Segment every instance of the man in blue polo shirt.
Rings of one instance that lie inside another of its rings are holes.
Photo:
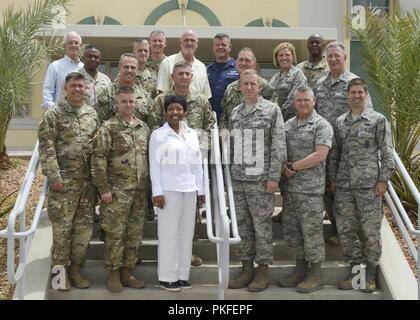
[[[239,79],[239,74],[236,68],[235,60],[230,57],[230,54],[232,47],[229,36],[224,33],[218,33],[214,36],[213,43],[213,51],[216,61],[216,62],[207,66],[207,72],[212,95],[209,101],[217,115],[217,122],[219,122],[222,112],[221,105],[221,101],[227,86],[232,82]]]

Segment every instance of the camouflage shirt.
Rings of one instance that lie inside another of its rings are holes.
[[[94,182],[101,194],[109,192],[113,189],[127,189],[146,188],[150,187],[148,161],[148,143],[150,134],[150,130],[145,123],[136,118],[132,124],[127,123],[118,113],[116,116],[103,123],[94,142],[94,153],[92,157],[92,176]]]
[[[190,93],[185,97],[188,104],[186,119],[188,127],[195,129],[202,129],[208,133],[209,135],[215,122],[214,115],[209,102],[203,95],[196,93]],[[152,131],[162,126],[166,121],[164,114],[164,102],[166,97],[170,95],[176,95],[174,91],[168,91],[160,94],[155,98],[153,108],[150,114],[148,124]]]
[[[306,77],[301,70],[293,66],[292,66],[286,74],[280,71],[271,78],[270,84],[276,92],[278,97],[277,103],[281,109],[284,121],[286,121],[295,116],[295,111],[293,103],[296,89],[304,85],[307,85]]]
[[[136,79],[136,83],[142,87],[149,95],[151,99],[154,99],[157,95],[157,78],[154,78],[151,73],[149,69],[145,68],[145,69],[139,72],[140,71],[137,72]]]
[[[271,102],[260,97],[256,104],[249,112],[243,103],[234,108],[231,114],[229,123],[230,139],[230,155],[232,179],[238,181],[279,181],[281,171],[286,160],[286,147],[284,127],[284,123],[280,109],[277,104]]]
[[[310,116],[302,122],[298,121],[297,117],[292,118],[285,123],[285,129],[287,148],[287,160],[292,162],[303,159],[314,152],[317,145],[325,145],[331,148],[333,136],[333,130],[331,125],[314,110]],[[281,191],[311,194],[324,194],[325,188],[325,160],[317,165],[308,169],[300,170],[294,175],[289,177],[282,176],[281,183]]]
[[[319,115],[326,119],[334,128],[338,117],[347,112],[350,108],[347,99],[347,86],[350,81],[358,76],[346,70],[340,76],[334,83],[331,77],[331,72],[326,76],[321,78],[317,83],[314,89],[316,100],[316,109]],[[372,108],[372,103],[369,95],[366,101],[366,105],[368,108]]]
[[[307,79],[308,85],[309,87],[314,88],[318,80],[322,77],[327,75],[329,71],[329,66],[324,56],[318,63],[313,63],[308,60],[302,62],[295,66],[298,68],[302,70],[304,74]]]
[[[150,57],[146,64],[146,68],[150,71],[152,77],[157,83],[157,79],[159,68],[161,63],[166,57],[164,54],[163,59],[157,62],[153,60]]]
[[[120,86],[120,82],[117,80],[104,89],[98,97],[98,103],[95,107],[98,114],[99,119],[101,123],[109,119],[114,116],[117,112],[117,107],[116,102],[118,90]],[[135,113],[136,117],[142,121],[147,123],[148,118],[150,109],[153,104],[153,100],[149,96],[147,92],[141,87],[137,85],[134,85],[135,96],[136,100],[136,108]]]
[[[227,86],[221,102],[222,113],[219,128],[228,128],[229,119],[233,109],[243,102],[243,97],[242,93],[240,89],[239,80],[236,80]],[[270,85],[268,81],[260,77],[261,84],[262,88],[261,95],[263,98],[272,102],[277,103],[277,96],[276,92],[272,86]]]
[[[66,99],[52,108],[47,109],[43,115],[38,131],[40,159],[43,172],[47,177],[50,183],[62,183],[71,179],[87,179],[90,175],[90,160],[92,152],[92,141],[96,132],[99,127],[99,123],[97,115],[94,109],[84,104],[80,108],[71,106]]]
[[[94,107],[97,103],[98,99],[98,95],[108,86],[112,83],[108,76],[98,71],[97,76],[93,77],[83,68],[78,71],[85,76],[86,89],[85,93],[84,102],[90,106]]]
[[[365,109],[354,121],[350,110],[337,119],[333,145],[330,161],[330,169],[331,181],[336,183],[337,187],[352,188],[373,188],[379,180],[387,182],[390,179],[394,166],[392,151],[391,133],[385,117],[381,114],[370,109]]]

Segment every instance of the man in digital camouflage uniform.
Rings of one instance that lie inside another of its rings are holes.
[[[219,125],[221,129],[227,129],[229,121],[230,115],[233,109],[243,102],[243,96],[240,87],[239,80],[236,80],[228,85],[223,96],[221,103],[222,115],[221,113],[220,125]],[[236,62],[236,66],[240,75],[244,70],[251,69],[257,69],[257,62],[256,57],[254,51],[250,48],[244,48],[239,51]],[[278,98],[276,93],[274,89],[267,80],[260,78],[261,92],[261,96],[265,99],[275,103],[277,103]]]
[[[361,291],[370,292],[376,291],[376,273],[381,253],[381,238],[380,231],[383,215],[382,198],[387,189],[387,183],[391,177],[394,167],[390,129],[386,119],[383,115],[365,106],[368,96],[367,83],[361,79],[352,79],[348,85],[348,98],[350,105],[350,110],[338,118],[336,122],[333,145],[330,162],[331,182],[331,189],[335,194],[336,215],[338,232],[344,255],[344,260],[350,264],[350,275],[346,280],[339,282],[338,288],[346,290],[352,289],[352,281],[355,274],[351,273],[353,267],[361,263],[366,264],[366,287]]]
[[[237,216],[238,229],[241,240],[238,250],[238,257],[242,262],[242,272],[229,282],[229,289],[247,288],[253,292],[261,291],[267,288],[269,284],[269,265],[273,259],[272,224],[271,217],[274,207],[274,193],[278,188],[281,171],[286,159],[286,148],[283,118],[279,106],[261,97],[260,78],[255,70],[244,70],[240,77],[240,84],[244,102],[234,108],[230,116],[229,127],[231,139],[230,150],[232,185],[235,198],[235,208]],[[259,265],[254,271],[254,260]]]
[[[91,182],[90,169],[90,163],[92,151],[92,141],[99,126],[99,122],[95,110],[83,103],[85,88],[84,76],[76,72],[71,72],[65,78],[65,98],[56,105],[46,110],[38,129],[38,136],[40,149],[40,159],[43,171],[49,182],[48,205],[48,214],[52,224],[53,240],[52,265],[64,265],[66,270],[66,281],[62,290],[70,290],[72,286],[79,288],[88,288],[90,284],[89,280],[83,277],[80,272],[80,268],[84,265],[89,242],[92,235],[93,218],[96,199],[96,192]]]
[[[110,292],[118,292],[122,290],[122,286],[137,288],[144,288],[144,281],[133,276],[132,271],[137,261],[139,248],[143,234],[143,230],[147,205],[147,191],[150,186],[148,164],[148,143],[150,132],[148,125],[135,117],[135,94],[133,88],[120,86],[117,98],[118,113],[109,120],[103,123],[94,142],[94,154],[92,158],[92,176],[101,196],[101,226],[105,233],[105,267],[109,272],[107,285]]]
[[[307,47],[309,54],[309,59],[300,63],[295,66],[302,70],[306,77],[309,87],[314,88],[318,80],[322,77],[328,75],[329,68],[326,60],[323,54],[323,50],[325,46],[324,40],[322,36],[318,34],[313,34],[308,37],[307,43]]]
[[[343,44],[339,42],[332,42],[327,45],[326,57],[330,70],[328,74],[320,79],[315,86],[314,91],[316,99],[316,109],[317,113],[328,121],[334,129],[337,118],[349,110],[349,106],[347,99],[347,86],[350,80],[359,77],[345,69],[345,62],[347,58]],[[338,243],[334,211],[334,195],[330,189],[329,158],[328,156],[326,167],[326,187],[324,197],[325,210],[333,226],[331,234],[326,235],[326,238],[333,243]],[[372,103],[368,95],[367,106],[372,109]]]
[[[136,101],[135,116],[140,120],[147,123],[147,121],[150,109],[153,104],[153,100],[150,98],[148,93],[140,86],[136,82],[136,77],[138,66],[137,58],[131,53],[125,53],[120,57],[119,64],[119,74],[118,79],[104,89],[98,97],[98,102],[95,108],[101,123],[111,118],[117,113],[116,100],[119,87],[124,86],[133,88]]]
[[[294,100],[294,105],[297,115],[286,122],[285,126],[287,149],[287,163],[283,170],[283,176],[281,180],[281,189],[283,197],[283,232],[289,248],[296,261],[296,269],[292,274],[279,280],[279,286],[284,287],[295,287],[298,292],[311,292],[322,288],[321,264],[325,259],[325,250],[323,234],[323,213],[324,209],[323,196],[325,185],[325,160],[332,145],[333,131],[332,126],[314,110],[315,100],[312,89],[306,86],[302,86],[297,89]]]
[[[148,59],[150,55],[150,46],[148,40],[144,39],[136,39],[133,43],[133,53],[136,57],[138,61],[138,66],[136,78],[136,83],[143,87],[143,88],[149,95],[151,99],[155,98],[157,94],[157,78],[153,76],[151,70],[147,66]]]

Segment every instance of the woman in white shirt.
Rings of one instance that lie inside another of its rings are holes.
[[[182,288],[191,288],[189,278],[195,220],[196,204],[197,198],[200,204],[205,203],[202,162],[197,132],[187,126],[186,122],[182,121],[186,114],[188,104],[184,98],[170,95],[165,100],[164,109],[167,122],[161,127],[153,132],[150,139],[149,150],[150,173],[152,185],[153,202],[159,209],[157,214],[158,220],[158,276],[160,287],[170,291],[178,291]]]

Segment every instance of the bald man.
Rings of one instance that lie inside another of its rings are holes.
[[[198,93],[204,95],[207,99],[212,98],[210,86],[208,81],[206,68],[204,64],[194,56],[195,52],[198,47],[198,35],[192,30],[187,30],[182,34],[180,42],[181,51],[176,54],[166,57],[161,63],[158,74],[157,89],[162,92],[172,90],[173,86],[173,82],[171,78],[172,69],[175,64],[180,61],[184,61],[190,64],[192,68],[193,77],[190,86],[190,91],[193,93]]]

